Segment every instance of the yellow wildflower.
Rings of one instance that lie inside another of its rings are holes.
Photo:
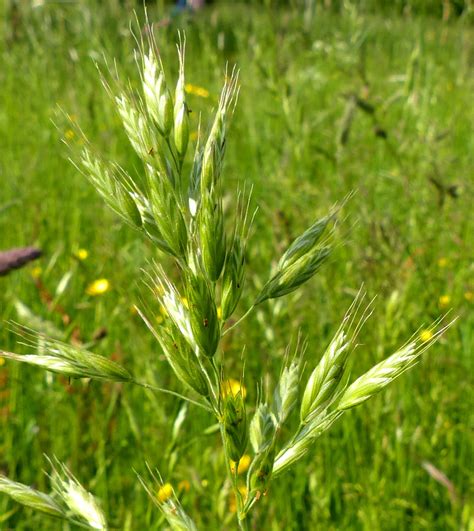
[[[188,301],[186,297],[182,297],[181,300],[182,303],[185,308],[189,309],[189,305]]]
[[[161,305],[159,311],[160,309],[160,312],[163,318],[166,318],[168,316],[168,312],[165,306]]]
[[[185,90],[188,94],[192,94],[203,98],[208,98],[209,96],[209,91],[205,88],[194,85],[188,83],[188,84],[185,85]]]
[[[178,483],[178,490],[182,492],[189,492],[189,491],[191,487],[190,482],[187,480],[183,480]]]
[[[451,299],[449,295],[443,295],[439,297],[439,304],[440,308],[446,308],[449,304],[451,300]]]
[[[108,291],[110,288],[110,284],[108,280],[104,278],[100,279],[98,279],[93,282],[87,287],[86,292],[88,295],[95,296],[101,295]]]
[[[424,342],[430,341],[433,337],[433,332],[430,330],[426,329],[422,331],[421,330],[420,337],[421,341]]]
[[[222,308],[223,307],[219,306],[217,308],[217,316],[220,321],[222,318]]]
[[[65,136],[66,140],[72,140],[74,138],[75,134],[73,130],[71,129],[69,129],[65,132]]]
[[[443,257],[442,257],[438,259],[438,265],[440,268],[444,268],[448,265],[448,261],[447,258]]]
[[[159,490],[158,489],[157,497],[160,502],[165,502],[171,498],[173,494],[173,488],[171,484],[169,483],[165,483],[165,484],[161,486]]]
[[[251,457],[247,454],[244,454],[241,458],[238,463],[237,472],[239,475],[245,473],[248,469],[250,465],[251,461]],[[230,466],[232,473],[235,473],[235,467],[236,463],[235,462],[231,460],[230,462]]]
[[[5,360],[4,358],[0,356],[0,367],[4,365],[5,364]]]
[[[155,320],[157,323],[158,324],[162,324],[164,320],[163,316],[161,315],[156,315]]]
[[[464,293],[464,297],[466,301],[471,302],[474,300],[474,293],[471,291],[467,291]]]
[[[42,272],[42,268],[39,266],[35,266],[31,271],[31,275],[34,279],[38,279],[41,276]]]
[[[201,481],[201,485],[203,488],[207,488],[209,484],[209,481],[206,479],[204,479]]]
[[[227,396],[231,395],[235,398],[241,392],[242,398],[246,398],[246,388],[242,385],[240,381],[235,379],[231,378],[223,382],[222,387],[222,397],[224,398]]]
[[[81,248],[76,252],[76,256],[79,260],[83,261],[87,259],[89,255],[89,252],[85,249]]]

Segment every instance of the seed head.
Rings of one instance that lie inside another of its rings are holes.
[[[205,397],[209,397],[209,391],[206,377],[193,350],[173,323],[171,321],[166,327],[162,327],[159,334],[153,331],[162,348],[166,358],[179,380],[185,385],[189,387],[199,394]]]
[[[328,257],[331,251],[330,247],[324,247],[320,249],[314,249],[276,273],[267,283],[262,290],[256,300],[255,305],[259,304],[265,300],[280,297],[292,292],[312,277],[319,269]]]
[[[147,166],[147,172],[149,187],[150,201],[150,205],[154,221],[158,229],[160,235],[174,256],[179,257],[185,256],[187,250],[188,236],[188,231],[182,207],[179,200],[178,195],[168,177],[158,172],[151,166]]]
[[[224,226],[224,219],[221,199],[217,196],[215,192],[211,193],[206,191],[201,198],[201,205],[198,218],[200,239],[200,245],[203,267],[211,281],[216,282],[220,277],[224,264],[226,256],[226,236]]]
[[[300,367],[299,362],[292,362],[289,366],[285,367],[282,372],[277,386],[274,393],[273,411],[279,426],[283,424],[290,414],[296,404],[298,397],[298,390]]]
[[[201,185],[201,193],[203,194],[217,185],[220,177],[225,150],[226,138],[226,126],[231,114],[238,95],[238,73],[234,71],[226,81],[221,93],[219,104],[209,136],[204,148],[202,162]]]
[[[141,197],[132,180],[123,169],[116,165],[109,164],[93,154],[90,149],[86,147],[83,150],[81,155],[80,166],[84,174],[94,186],[110,208],[117,214],[128,224],[135,228],[140,228],[142,225],[142,220],[137,201]]]
[[[223,416],[224,440],[228,455],[233,462],[238,462],[244,454],[247,446],[248,438],[248,430],[245,403],[241,392],[235,395],[231,394],[226,394],[223,400]]]
[[[188,269],[185,276],[186,296],[189,306],[189,319],[194,339],[199,347],[201,352],[207,357],[211,357],[215,354],[220,338],[220,322],[217,316],[217,310],[214,297],[213,288],[207,279],[199,272],[195,273]]]
[[[329,215],[317,221],[300,236],[293,241],[281,258],[278,264],[278,269],[280,272],[313,249],[321,237],[334,215]]]
[[[143,86],[144,98],[148,111],[155,122],[161,135],[168,138],[173,124],[173,108],[171,95],[167,86],[161,63],[151,49],[149,54],[143,56]]]
[[[17,502],[21,504],[50,515],[58,517],[65,518],[65,514],[63,508],[50,496],[21,483],[13,481],[2,475],[0,475],[0,492],[5,493]]]
[[[392,355],[387,358],[373,367],[367,372],[356,380],[346,389],[337,405],[338,411],[343,411],[361,404],[379,392],[402,374],[417,364],[423,352],[433,344],[454,322],[453,321],[442,328],[433,333],[431,328],[429,331],[432,335],[430,339],[419,337],[415,337]]]
[[[232,246],[226,260],[223,276],[221,305],[222,309],[222,319],[225,321],[232,315],[240,299],[243,289],[245,278],[245,250],[244,245],[239,236],[236,236],[232,242]]]
[[[174,140],[177,152],[181,160],[183,159],[186,152],[189,139],[189,122],[188,111],[185,99],[185,87],[184,64],[185,42],[184,42],[178,47],[179,63],[179,75],[175,92],[174,115]]]
[[[306,423],[310,417],[319,415],[322,411],[330,405],[331,399],[335,398],[338,389],[343,379],[346,367],[346,362],[350,351],[351,339],[347,337],[343,328],[340,328],[332,340],[317,366],[313,371],[307,383],[304,393],[301,406],[300,415],[302,423]]]
[[[93,529],[106,530],[107,526],[105,517],[96,500],[93,495],[84,489],[84,488],[64,465],[58,462],[57,464],[59,469],[53,467],[53,473],[51,477],[53,488],[56,494],[67,507],[74,517],[84,521]]]
[[[33,354],[20,355],[7,352],[0,352],[5,358],[39,366],[49,371],[61,374],[73,378],[89,378],[112,381],[123,382],[133,381],[132,375],[125,369],[113,361],[105,357],[42,335],[24,332],[27,337],[26,345],[31,348],[36,348],[36,341],[41,345],[41,349],[44,354],[37,355]]]
[[[269,408],[267,404],[260,402],[250,424],[250,440],[255,453],[262,453],[272,444],[276,428],[276,421],[275,417]]]

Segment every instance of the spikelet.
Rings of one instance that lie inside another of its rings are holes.
[[[324,247],[320,249],[314,249],[308,252],[289,266],[285,266],[282,270],[277,272],[266,284],[255,301],[255,305],[262,303],[266,300],[280,297],[291,293],[308,280],[317,272],[329,256],[331,252],[330,247]]]
[[[187,149],[189,138],[189,123],[188,110],[185,98],[185,85],[184,66],[185,40],[178,46],[179,66],[179,75],[175,91],[174,114],[174,142],[181,161],[184,157]]]
[[[401,375],[418,363],[421,354],[439,337],[440,331],[427,342],[423,342],[417,338],[411,341],[395,352],[395,353],[373,367],[367,372],[356,380],[346,389],[337,406],[342,411],[354,407],[361,404],[379,392]]]
[[[83,349],[66,344],[56,340],[47,338],[39,335],[38,339],[41,345],[41,349],[44,354],[32,354],[20,355],[8,352],[0,351],[0,355],[8,359],[42,367],[47,370],[73,378],[89,378],[109,381],[126,382],[134,381],[132,375],[125,369],[115,362],[103,356],[98,355]],[[30,348],[34,347],[33,334],[30,334],[30,341],[27,343]]]
[[[105,516],[94,496],[85,489],[72,474],[66,466],[57,461],[55,467],[53,464],[53,472],[51,476],[52,485],[56,494],[62,502],[68,509],[71,519],[78,519],[80,523],[85,523],[89,528],[106,531],[107,527]]]
[[[299,387],[300,365],[299,361],[293,361],[289,366],[285,366],[281,374],[273,396],[273,410],[278,426],[282,426],[296,405],[298,398]]]
[[[229,393],[221,393],[223,396],[223,424],[224,442],[226,446],[227,454],[232,461],[239,462],[240,458],[244,455],[248,441],[248,427],[243,392],[239,391],[237,394]]]
[[[207,357],[211,357],[215,354],[220,338],[220,323],[217,314],[217,309],[212,286],[202,273],[189,270],[185,274],[185,292],[189,307],[189,320],[194,339],[200,350]]]
[[[220,178],[225,150],[226,138],[226,131],[227,123],[233,111],[238,95],[238,72],[232,71],[230,76],[226,81],[221,93],[219,104],[209,136],[204,148],[202,160],[202,167],[200,183],[202,196],[206,192],[217,186]]]
[[[161,135],[165,137],[169,137],[173,124],[173,104],[170,92],[167,86],[161,62],[150,47],[148,55],[143,54],[143,62],[142,83],[145,103],[148,111],[155,122]]]
[[[221,274],[226,258],[226,237],[224,225],[224,218],[221,198],[213,190],[210,192],[205,191],[201,198],[201,204],[198,217],[199,232],[200,238],[200,248],[203,267],[209,279],[214,282],[218,280]]]
[[[52,516],[64,518],[65,514],[63,508],[50,496],[42,492],[36,490],[24,484],[13,481],[2,475],[0,475],[0,492],[6,494],[16,501],[16,502]]]

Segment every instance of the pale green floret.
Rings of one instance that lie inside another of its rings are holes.
[[[0,474],[0,492],[4,493],[11,497],[12,499],[21,504],[50,515],[57,517],[64,518],[65,516],[64,512],[61,506],[50,496],[25,485],[11,480]]]
[[[316,245],[333,217],[332,215],[323,218],[317,221],[301,235],[290,245],[281,258],[278,264],[278,270],[282,270],[295,262],[311,250]]]
[[[264,451],[269,447],[273,440],[277,423],[276,422],[275,416],[270,410],[268,404],[264,403],[260,403],[257,408],[250,424],[250,441],[255,453],[260,453]]]
[[[186,292],[189,308],[189,319],[194,338],[202,354],[210,358],[215,354],[220,338],[220,327],[213,288],[209,282],[199,271],[195,273],[190,270],[185,275]]]
[[[235,462],[238,462],[245,452],[248,441],[248,428],[246,410],[242,392],[240,392],[235,395],[231,392],[225,394],[223,401],[223,417],[222,421],[223,425],[224,443],[226,446],[226,451],[229,458]]]
[[[292,362],[290,365],[284,368],[273,396],[273,411],[276,419],[279,426],[282,426],[294,408],[298,399],[300,367],[300,362]]]
[[[225,123],[222,110],[218,109],[210,134],[204,149],[202,161],[201,184],[201,194],[203,195],[217,185],[220,177],[225,149]]]
[[[245,250],[244,245],[240,237],[236,236],[233,241],[231,249],[227,257],[223,273],[221,305],[223,321],[227,320],[233,313],[240,299],[243,289],[245,278]]]
[[[198,136],[198,140],[195,149],[194,158],[189,181],[188,196],[188,209],[193,219],[197,215],[201,199],[200,186],[202,167],[202,159],[203,155]]]
[[[209,389],[205,373],[198,360],[195,350],[191,347],[173,321],[165,324],[159,327],[159,333],[142,311],[138,310],[141,317],[147,326],[159,343],[167,360],[175,374],[184,386],[188,387],[206,398],[209,398]]]
[[[143,60],[143,88],[144,98],[148,111],[155,122],[161,135],[168,137],[173,125],[173,105],[172,100],[161,65],[157,60],[155,54],[150,50],[149,55],[144,55]]]
[[[331,249],[327,246],[322,248],[313,250],[300,258],[295,262],[278,272],[269,280],[260,293],[255,302],[255,306],[268,299],[277,298],[289,294],[312,277],[318,270],[331,253]]]
[[[154,220],[158,228],[159,233],[174,256],[178,258],[184,257],[187,251],[188,235],[187,226],[184,213],[180,204],[178,195],[169,179],[152,168],[148,166],[147,172],[149,187],[149,202]]]
[[[314,418],[298,432],[296,436],[278,453],[274,461],[273,468],[273,475],[275,476],[281,473],[300,459],[312,448],[316,439],[329,429],[342,414],[341,412],[332,412],[334,413],[325,414],[318,418]]]
[[[174,329],[174,324],[162,329],[157,337],[168,362],[178,378],[183,383],[199,394],[205,397],[209,397],[209,390],[206,378],[198,361],[196,354],[178,331]]]
[[[380,391],[402,374],[416,364],[422,352],[418,347],[416,342],[411,342],[388,358],[376,365],[366,373],[360,377],[347,388],[338,404],[338,409],[343,410],[351,408],[364,402]]]
[[[340,329],[335,336],[328,347],[317,366],[313,371],[308,381],[303,395],[300,412],[301,423],[305,423],[313,416],[317,416],[330,405],[337,395],[337,391],[343,378],[345,372],[346,362],[350,351],[351,339],[348,339],[343,329]]]
[[[214,282],[218,280],[221,274],[226,258],[226,236],[224,224],[224,218],[221,198],[214,192],[206,192],[201,198],[201,205],[199,210],[198,219],[200,242],[200,247],[203,267],[209,279]]]
[[[31,354],[21,355],[5,352],[0,352],[1,355],[9,359],[29,364],[40,366],[49,371],[64,375],[73,378],[88,378],[122,382],[132,381],[133,377],[128,371],[116,363],[104,357],[79,348],[74,347],[57,341],[42,338],[41,348],[48,354],[35,355]]]
[[[201,194],[204,195],[206,191],[210,191],[219,182],[224,158],[226,141],[226,124],[229,117],[233,110],[232,106],[236,101],[238,93],[237,82],[238,78],[238,74],[233,71],[230,77],[226,82],[221,93],[219,104],[209,136],[204,148],[202,160],[201,183]]]
[[[186,152],[189,139],[189,122],[188,111],[185,99],[185,87],[184,64],[184,44],[178,48],[179,54],[179,75],[175,91],[174,113],[174,140],[177,151],[181,161],[183,159]]]
[[[123,126],[131,144],[135,151],[143,161],[151,160],[157,149],[156,143],[145,115],[134,106],[129,98],[124,95],[115,98],[116,103],[119,114],[122,120]]]
[[[174,124],[174,140],[177,151],[181,159],[183,159],[187,149],[189,138],[189,120],[187,108],[186,104],[184,104],[175,115]]]
[[[80,161],[82,170],[85,175],[93,185],[111,209],[130,225],[136,228],[141,228],[142,224],[142,218],[134,197],[138,195],[132,180],[120,167],[107,163],[94,156],[88,148],[84,148],[82,152]]]
[[[162,282],[159,278],[156,285],[156,288],[164,290],[164,294],[160,297],[162,303],[170,317],[182,335],[186,340],[193,350],[197,350],[198,346],[191,325],[189,310],[183,304],[182,299],[173,285],[167,281]]]
[[[250,425],[250,439],[255,455],[248,472],[247,479],[247,486],[250,496],[257,496],[267,490],[272,474],[273,465],[276,452],[276,440],[278,424],[277,419],[266,403],[260,403],[258,406]]]
[[[59,473],[55,468],[51,477],[54,490],[69,510],[71,519],[76,518],[85,522],[93,529],[102,530],[107,530],[106,518],[93,495],[86,490],[84,488],[64,465],[58,463],[60,469]]]

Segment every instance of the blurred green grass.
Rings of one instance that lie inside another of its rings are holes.
[[[471,529],[473,522],[472,442],[473,248],[472,182],[473,152],[473,28],[466,16],[445,21],[426,15],[404,16],[348,7],[335,10],[269,9],[262,6],[217,5],[192,16],[177,16],[167,26],[158,24],[157,35],[164,63],[174,68],[177,27],[187,30],[187,81],[210,90],[209,99],[190,95],[194,130],[201,110],[205,121],[216,102],[226,63],[240,66],[241,95],[228,142],[225,175],[231,202],[238,179],[254,187],[254,201],[259,207],[249,254],[249,277],[241,308],[250,302],[274,260],[292,237],[352,191],[357,191],[345,207],[340,245],[329,265],[298,295],[265,306],[224,343],[229,375],[239,376],[241,348],[247,343],[246,374],[250,405],[257,392],[250,383],[262,380],[269,389],[278,373],[286,345],[301,329],[309,343],[307,357],[317,360],[362,282],[371,296],[378,295],[375,313],[366,326],[354,358],[354,375],[391,352],[423,323],[429,323],[450,308],[460,321],[417,367],[371,403],[351,413],[318,442],[314,452],[274,484],[256,511],[254,529]],[[61,142],[69,128],[60,108],[74,117],[100,151],[134,171],[138,166],[98,77],[94,61],[104,68],[104,57],[117,59],[122,76],[137,79],[130,33],[131,7],[115,2],[89,1],[65,4],[49,3],[33,8],[24,3],[17,19],[6,11],[1,32],[0,111],[0,249],[36,243],[45,251],[39,263],[2,278],[0,344],[5,350],[19,348],[5,321],[23,319],[14,306],[21,300],[38,317],[53,324],[63,335],[89,341],[102,326],[108,331],[95,349],[162,386],[179,389],[149,333],[130,308],[141,300],[140,271],[151,258],[163,258],[116,219],[68,160],[69,152]],[[114,529],[158,529],[164,524],[136,480],[133,470],[145,471],[145,460],[175,485],[187,479],[191,489],[183,494],[183,504],[202,529],[231,529],[229,499],[222,487],[223,465],[216,436],[204,434],[210,419],[193,409],[185,422],[186,444],[169,447],[171,427],[181,404],[165,396],[154,396],[128,387],[70,382],[6,362],[0,369],[0,471],[13,479],[47,489],[44,453],[66,461],[81,481],[100,498]],[[0,528],[26,530],[64,527],[0,497]],[[355,96],[376,109],[374,115],[356,107],[346,143],[340,141],[344,116]],[[108,278],[111,290],[95,299],[84,292],[96,278]],[[448,476],[454,491],[436,481],[421,465],[427,461]],[[65,274],[72,278],[56,300],[61,310],[45,303],[46,293],[54,295]],[[150,7],[151,21],[162,21],[168,13],[160,4]],[[90,253],[84,262],[74,257],[81,247]],[[440,297],[449,295],[447,308],[440,306]]]

